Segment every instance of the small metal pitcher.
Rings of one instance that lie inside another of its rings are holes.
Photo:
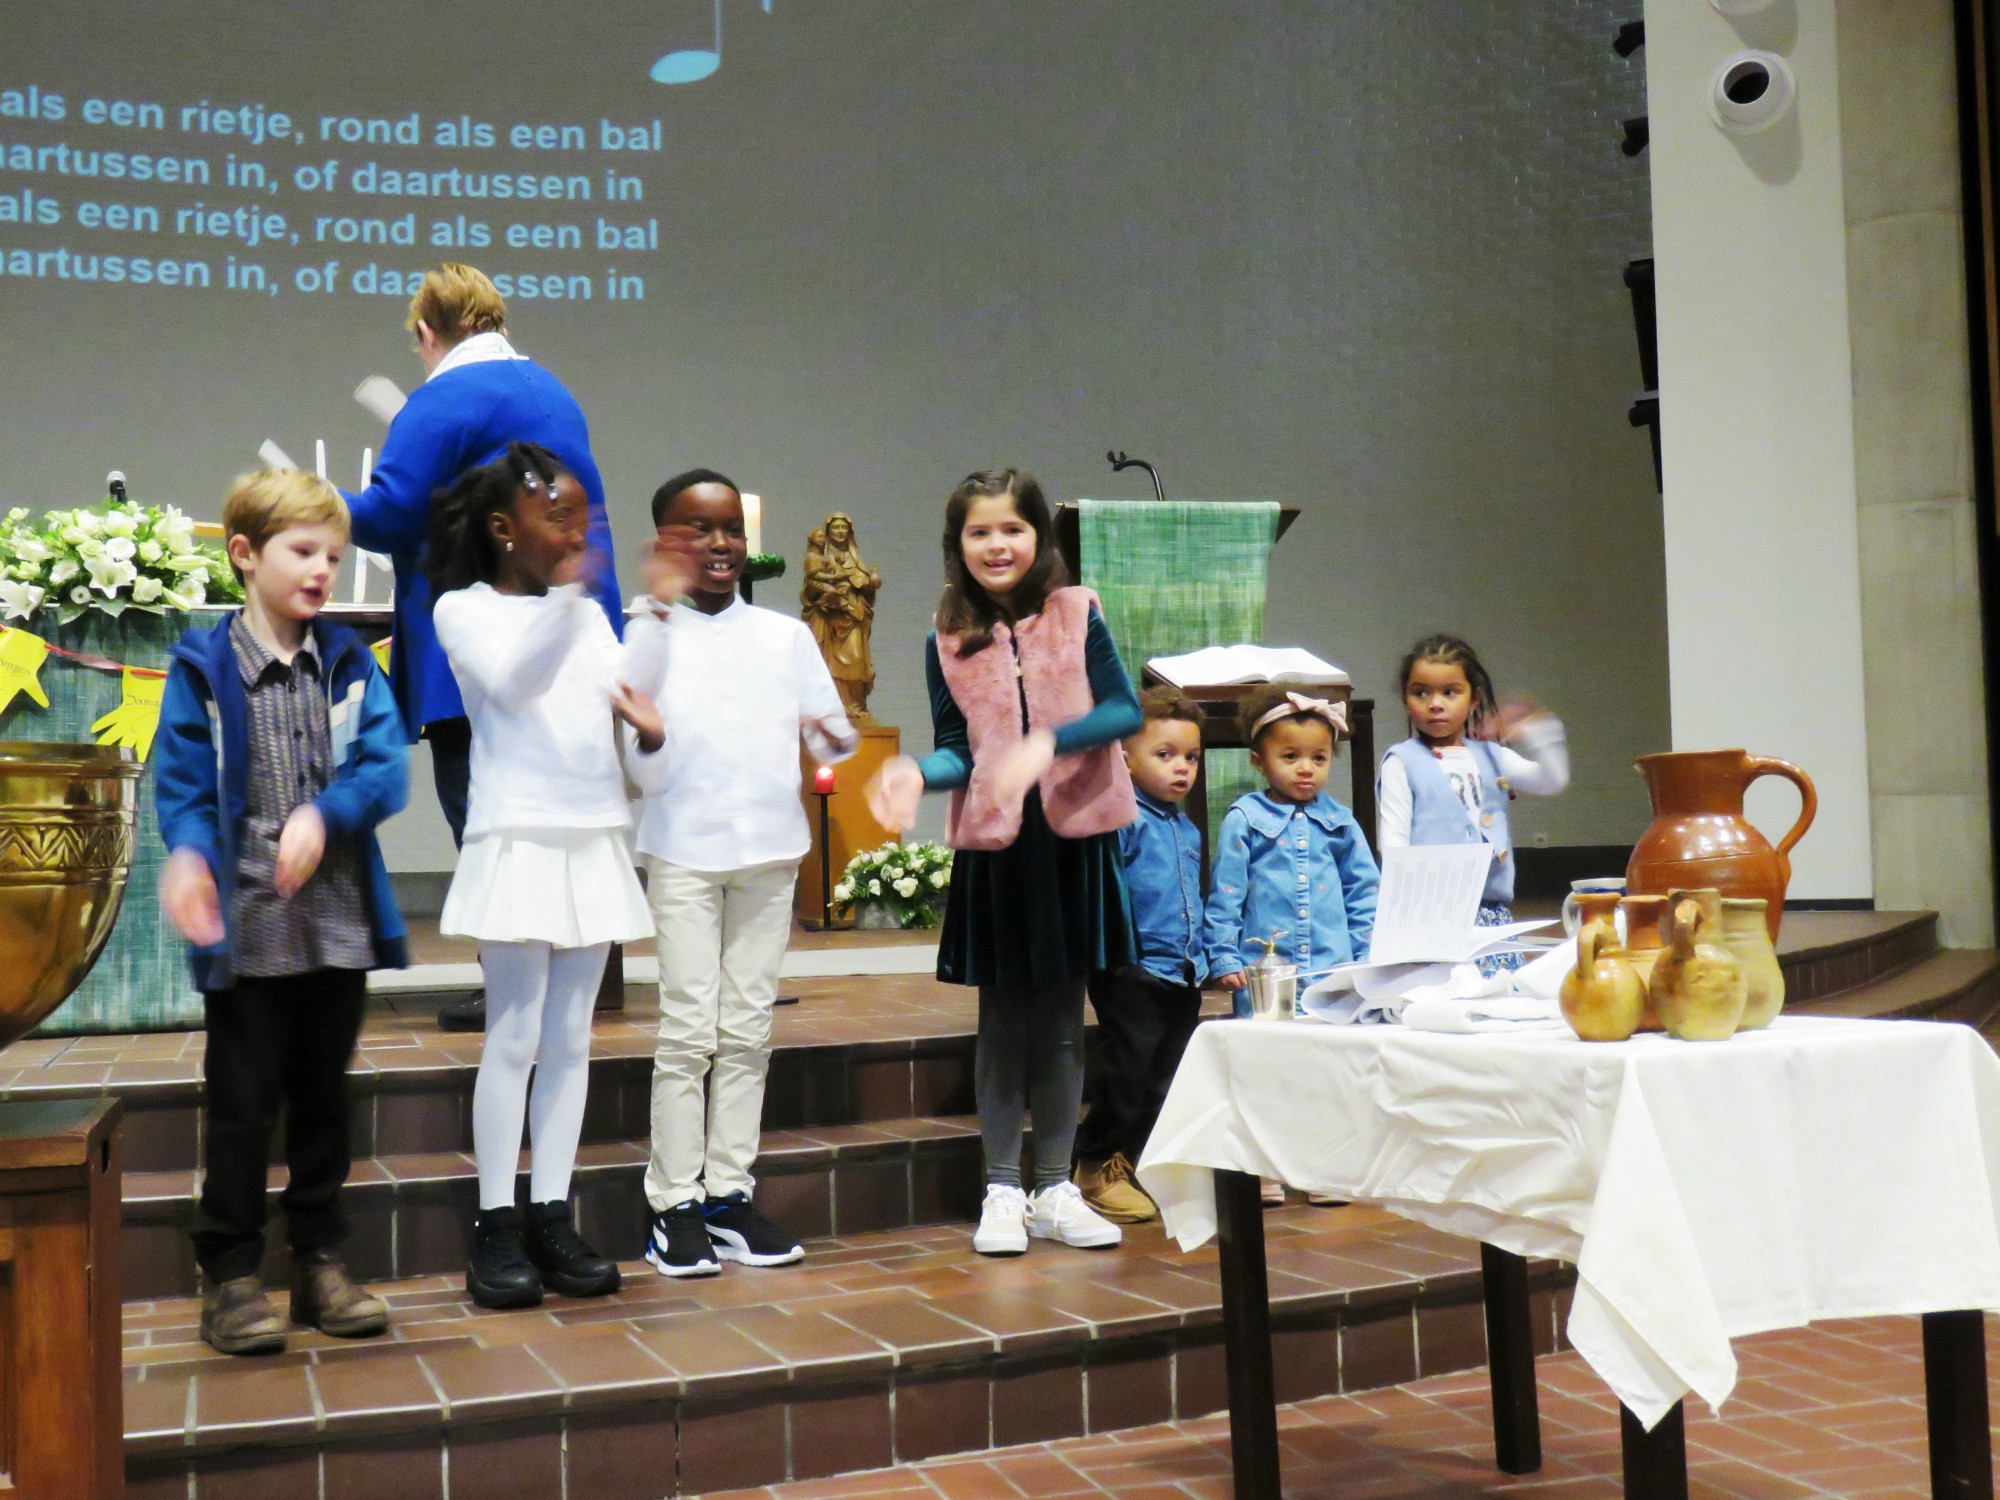
[[[1289,1020],[1295,1017],[1298,971],[1297,965],[1279,957],[1276,950],[1277,940],[1285,934],[1275,931],[1271,938],[1262,940],[1265,950],[1264,955],[1250,965],[1247,971],[1252,1017],[1261,1020]]]

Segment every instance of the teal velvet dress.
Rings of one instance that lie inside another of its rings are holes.
[[[1049,826],[1038,789],[1031,789],[1024,803],[1020,833],[1007,849],[955,851],[939,949],[938,978],[944,982],[1001,989],[1041,989],[1082,980],[1091,972],[1137,962],[1139,953],[1116,831],[1078,839],[1061,838]],[[1138,730],[1142,721],[1138,702],[1102,616],[1091,610],[1084,651],[1094,706],[1087,715],[1055,730],[1056,754],[1072,754],[1114,744]],[[926,673],[933,714],[934,750],[921,764],[927,790],[948,790],[966,785],[972,766],[966,720],[946,685],[934,632],[926,642]],[[988,650],[1007,650],[996,641]]]

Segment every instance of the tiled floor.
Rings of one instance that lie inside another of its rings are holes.
[[[1691,1500],[1915,1500],[1930,1496],[1918,1320],[1898,1318],[1834,1323],[1737,1340],[1742,1379],[1721,1420],[1691,1408],[1687,1427]],[[1511,1478],[1493,1469],[1487,1378],[1483,1369],[1352,1396],[1325,1397],[1280,1409],[1285,1491],[1294,1500],[1474,1500],[1485,1495],[1541,1500],[1619,1500],[1618,1418],[1614,1400],[1578,1357],[1568,1353],[1538,1362],[1545,1465],[1539,1474]],[[1215,1417],[828,1479],[730,1493],[730,1500],[1037,1500],[1044,1497],[1113,1495],[1122,1500],[1221,1500],[1232,1492],[1226,1418]],[[1988,1320],[1989,1364],[1996,1349],[1996,1322]]]

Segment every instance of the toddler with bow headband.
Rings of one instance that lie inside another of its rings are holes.
[[[1235,993],[1236,1015],[1248,1016],[1245,970],[1273,939],[1278,953],[1295,964],[1303,977],[1367,956],[1380,878],[1377,863],[1352,813],[1323,790],[1340,735],[1347,731],[1346,706],[1275,686],[1253,693],[1243,706],[1241,721],[1253,764],[1267,785],[1238,799],[1225,816],[1215,841],[1210,892],[1205,911],[1205,941],[1212,984]]]

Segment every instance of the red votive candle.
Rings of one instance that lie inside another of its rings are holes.
[[[835,790],[835,773],[833,767],[824,765],[816,768],[813,779],[813,792],[823,795],[830,794]]]

